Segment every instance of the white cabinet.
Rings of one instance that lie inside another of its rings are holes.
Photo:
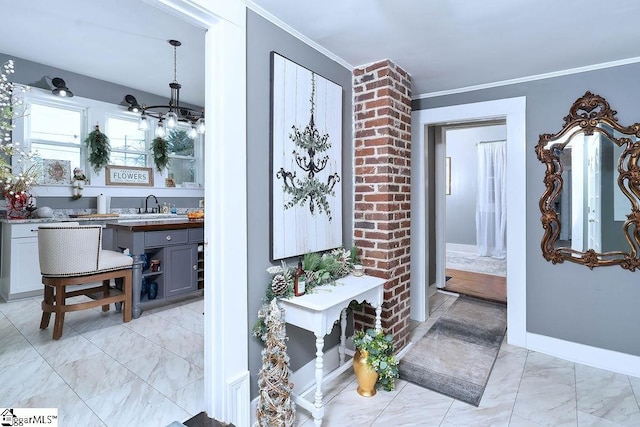
[[[33,223],[15,224],[2,223],[2,242],[0,262],[0,296],[6,301],[12,300],[23,297],[36,296],[43,293],[43,289],[39,266],[37,233],[38,225]]]

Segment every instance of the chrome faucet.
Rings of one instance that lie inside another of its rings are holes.
[[[144,213],[150,213],[148,207],[148,202],[150,197],[153,197],[157,206],[158,212],[159,210],[159,204],[157,199],[155,195],[151,194],[147,196],[145,200],[145,209]],[[153,207],[151,212],[152,214],[153,212]]]

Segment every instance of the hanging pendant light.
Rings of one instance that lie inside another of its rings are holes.
[[[179,122],[185,122],[191,124],[195,129],[197,134],[204,134],[205,130],[204,111],[201,111],[180,105],[180,92],[181,86],[177,79],[177,47],[181,46],[181,42],[177,40],[168,40],[168,42],[173,48],[173,64],[174,80],[169,84],[170,90],[170,98],[167,105],[154,105],[150,106],[140,105],[134,96],[129,94],[125,96],[125,101],[129,104],[128,111],[141,111],[141,116],[139,122],[139,129],[144,130],[148,128],[148,117],[159,119],[156,131],[156,135],[160,132],[166,135],[166,129],[171,129],[176,127]],[[142,122],[147,122],[146,126]]]
[[[155,136],[158,137],[163,138],[166,136],[166,132],[162,118],[160,118],[160,119],[155,130]]]

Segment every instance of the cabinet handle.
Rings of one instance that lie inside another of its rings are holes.
[[[171,241],[172,239],[171,235],[167,235],[166,238],[167,241]]]
[[[193,265],[193,269],[194,271],[197,270],[197,265]]]

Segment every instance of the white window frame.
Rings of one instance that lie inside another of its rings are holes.
[[[194,156],[175,155],[169,154],[170,163],[172,159],[189,160],[195,160],[195,166],[194,181],[198,188],[203,188],[204,186],[203,180],[204,154],[204,138],[202,134],[198,134],[194,140]],[[183,122],[180,122],[176,128],[184,130],[188,133],[190,129],[190,125]],[[163,172],[164,178],[168,177],[170,171],[169,169],[171,162],[169,165]],[[185,188],[180,185],[180,187]]]
[[[112,152],[124,153],[141,154],[145,155],[145,164],[144,166],[148,167],[153,166],[149,163],[153,163],[151,158],[152,156],[150,150],[152,138],[149,129],[144,132],[145,138],[144,147],[143,151],[129,150],[117,150],[111,149]],[[113,119],[124,120],[133,122],[137,124],[138,120],[138,116],[125,111],[120,112],[107,112],[104,119],[105,127],[104,131],[107,132],[108,137],[108,130],[107,123],[109,119]]]

